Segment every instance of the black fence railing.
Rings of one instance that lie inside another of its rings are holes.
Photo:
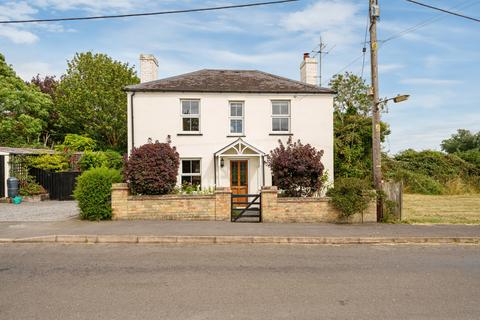
[[[36,168],[32,168],[29,172],[41,186],[43,186],[48,192],[51,200],[73,200],[73,191],[75,187],[76,182],[76,178],[82,173],[78,172],[50,172]]]
[[[0,198],[6,197],[5,182],[5,156],[1,155],[0,156]]]

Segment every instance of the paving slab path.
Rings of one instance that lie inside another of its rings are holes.
[[[368,238],[408,238],[417,237],[432,238],[436,237],[451,238],[467,237],[480,239],[480,225],[414,225],[392,224],[312,224],[240,223],[204,221],[200,222],[180,221],[109,221],[95,222],[74,220],[66,221],[34,222],[0,222],[0,238],[7,239],[46,236],[68,235],[121,236],[129,239],[133,237],[155,236],[160,237],[196,237],[200,236],[211,237],[233,236],[256,237],[304,237],[353,238],[357,237]]]

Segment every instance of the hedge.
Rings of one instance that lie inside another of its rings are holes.
[[[85,172],[77,178],[77,184],[74,193],[74,197],[78,202],[80,210],[80,216],[82,219],[93,220],[104,220],[111,219],[112,212],[111,209],[111,191],[112,183],[118,183],[123,181],[122,176],[119,170],[101,167],[91,169]]]

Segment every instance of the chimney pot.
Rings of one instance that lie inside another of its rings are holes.
[[[154,55],[150,54],[140,54],[140,77],[141,83],[157,80],[158,64],[158,62]]]
[[[309,54],[310,53],[304,53],[303,56],[304,60],[310,57]]]

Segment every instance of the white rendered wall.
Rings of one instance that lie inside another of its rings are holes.
[[[229,101],[244,101],[244,141],[268,154],[273,149],[278,146],[279,138],[285,143],[290,136],[272,135],[271,100],[289,100],[291,108],[291,131],[293,140],[300,139],[304,144],[308,143],[320,150],[324,150],[322,161],[328,171],[330,182],[333,182],[333,95],[327,94],[294,95],[280,94],[245,94],[223,93],[184,93],[136,92],[133,99],[134,111],[135,148],[147,143],[149,138],[165,142],[169,134],[181,158],[201,158],[202,182],[202,188],[214,187],[214,153],[238,139],[238,137],[230,137],[229,114]],[[181,99],[200,99],[200,126],[201,136],[182,136],[181,117]],[[249,159],[249,192],[256,192],[262,184],[263,179],[258,156]],[[225,158],[225,167],[217,169],[217,176],[218,186],[229,186],[229,158]],[[132,147],[130,100],[131,92],[128,96],[128,116],[129,152]],[[269,168],[265,164],[265,185],[271,185],[271,174]]]

